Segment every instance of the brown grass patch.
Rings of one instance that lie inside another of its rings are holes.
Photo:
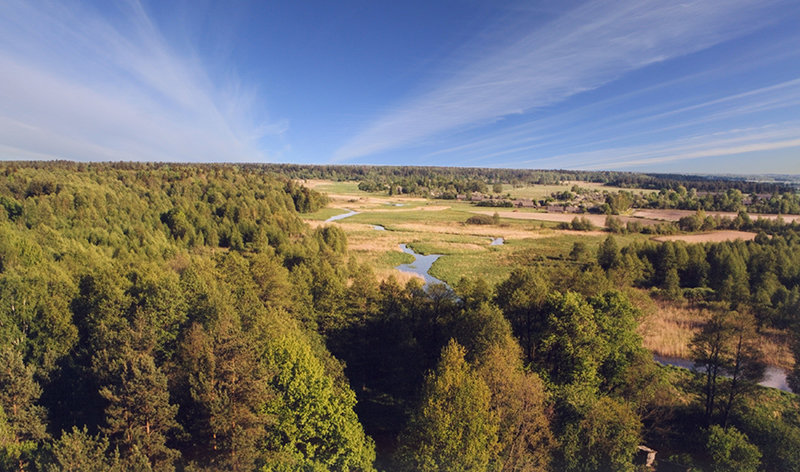
[[[375,274],[378,281],[382,282],[392,277],[402,286],[404,286],[412,279],[417,279],[424,283],[425,281],[423,277],[417,274],[413,274],[408,272],[402,272],[392,268],[393,269],[379,269],[375,270]]]
[[[763,329],[760,333],[764,341],[760,345],[766,360],[770,365],[782,368],[786,370],[791,370],[795,363],[793,355],[790,348],[790,337],[788,333],[771,329]]]
[[[701,328],[706,319],[701,312],[658,301],[655,309],[647,315],[641,324],[639,331],[642,336],[644,347],[656,354],[665,357],[690,358],[691,354],[689,346],[693,337]]]
[[[419,233],[427,233],[448,234],[477,236],[490,238],[501,237],[507,240],[515,239],[536,238],[551,236],[518,228],[489,225],[466,225],[462,223],[452,222],[453,223],[440,222],[435,224],[415,223],[406,223],[391,225],[391,229]]]
[[[653,240],[662,242],[667,241],[683,241],[689,243],[719,242],[739,240],[749,241],[754,239],[757,235],[756,233],[740,231],[716,231],[707,233],[697,234],[662,236],[653,238]]]
[[[697,212],[690,210],[672,210],[651,209],[647,210],[634,210],[633,216],[641,218],[648,218],[666,221],[677,221],[682,217],[694,215]],[[760,218],[774,220],[780,216],[787,224],[795,221],[800,221],[800,215],[786,215],[764,214],[750,214],[750,218],[753,220]],[[738,213],[732,212],[725,212],[707,211],[706,216],[723,217],[734,219],[738,216]]]
[[[703,312],[673,303],[657,300],[655,304],[655,310],[648,310],[639,328],[639,332],[643,339],[643,346],[655,354],[660,356],[674,358],[691,359],[690,343],[693,337],[701,330],[709,315]],[[763,330],[759,333],[760,337],[759,345],[768,365],[790,370],[795,363],[789,347],[789,337],[787,333],[773,330]]]

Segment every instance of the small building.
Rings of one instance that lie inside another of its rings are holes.
[[[639,445],[637,451],[634,461],[635,465],[642,465],[648,468],[652,468],[655,460],[656,455],[656,451],[648,447],[643,445]]]

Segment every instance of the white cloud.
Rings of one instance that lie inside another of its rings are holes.
[[[590,169],[614,169],[651,166],[677,161],[777,150],[800,147],[800,123],[791,122],[782,124],[750,129],[735,129],[722,132],[703,134],[686,138],[625,147],[600,149],[581,153],[575,153],[553,156],[549,159],[570,163],[569,168]]]
[[[0,105],[0,159],[59,158],[81,160],[237,161],[258,161],[267,158],[260,149],[259,141],[266,136],[280,134],[286,129],[286,123],[265,121],[256,112],[257,94],[243,86],[215,83],[193,51],[180,52],[169,44],[141,5],[136,1],[108,3],[103,12],[78,5],[44,1],[4,0],[0,5]]]
[[[588,3],[533,31],[525,33],[509,43],[506,33],[498,33],[506,45],[467,60],[466,65],[436,87],[387,113],[337,151],[334,159],[345,160],[417,144],[430,137],[489,123],[507,116],[554,104],[578,93],[596,88],[644,66],[699,51],[761,27],[771,19],[763,13],[775,2],[756,0],[694,0],[679,2],[667,2],[659,0],[611,0]]]

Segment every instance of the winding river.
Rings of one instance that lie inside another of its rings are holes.
[[[764,379],[758,384],[767,387],[776,388],[788,392],[792,392],[787,382],[787,375],[785,371],[779,368],[768,366],[766,369]],[[654,360],[659,363],[688,369],[693,369],[693,361],[687,359],[663,357],[654,355]]]
[[[395,267],[398,271],[420,275],[425,281],[423,288],[427,290],[432,284],[444,284],[447,288],[453,290],[450,286],[443,281],[432,276],[429,273],[433,263],[442,255],[438,254],[424,255],[415,252],[405,244],[400,244],[399,246],[403,252],[414,256],[415,260],[409,264],[402,264]]]
[[[331,222],[339,220],[353,216],[358,214],[360,213],[352,210],[345,209],[343,210],[347,210],[347,213],[345,213],[333,216],[325,220],[325,222]]]
[[[419,275],[425,280],[423,288],[427,290],[432,284],[442,284],[452,291],[452,289],[448,284],[441,280],[432,276],[429,272],[434,262],[443,256],[439,254],[423,255],[415,252],[405,244],[398,245],[403,252],[412,255],[414,259],[413,263],[399,265],[395,267],[398,271]],[[787,382],[787,375],[785,371],[779,368],[770,366],[766,368],[764,379],[758,384],[766,387],[775,388],[788,392],[792,392]],[[687,369],[693,369],[693,361],[686,359],[665,357],[654,355],[654,360],[659,363]],[[337,221],[360,213],[349,209],[348,212],[328,218],[326,222]],[[505,241],[502,237],[492,239],[490,246],[502,245]],[[372,225],[373,230],[385,231],[385,227],[378,225]]]

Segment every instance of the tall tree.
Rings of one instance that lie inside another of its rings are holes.
[[[235,471],[251,470],[260,456],[258,446],[265,436],[265,427],[271,420],[263,411],[273,396],[267,384],[267,376],[257,359],[255,351],[248,338],[232,319],[222,318],[211,334],[199,324],[193,324],[188,330],[180,350],[183,366],[194,405],[186,413],[188,427],[202,452],[197,459],[219,468]]]
[[[617,265],[620,259],[620,250],[616,239],[610,234],[601,244],[598,250],[597,259],[598,263],[603,269],[607,271]]]
[[[83,430],[75,427],[69,432],[63,432],[60,438],[54,442],[42,464],[42,469],[46,472],[121,472],[125,470],[120,460],[118,451],[111,451],[110,441],[106,436],[99,434],[95,436],[90,435],[84,425]]]
[[[149,332],[153,328],[143,323],[148,322],[143,316],[136,316],[134,327],[129,332],[130,342],[121,345],[116,351],[101,351],[95,358],[96,369],[101,370],[106,382],[99,392],[108,403],[105,412],[106,425],[102,431],[110,436],[120,448],[125,459],[145,460],[154,471],[174,471],[174,462],[180,455],[178,451],[170,448],[166,445],[168,433],[179,428],[175,418],[178,407],[170,403],[166,376],[155,363],[153,352],[155,347],[154,336]]]
[[[544,320],[543,308],[547,295],[551,289],[551,285],[536,268],[527,267],[514,269],[508,278],[496,287],[496,302],[511,323],[514,333],[520,341],[526,361],[531,362],[534,358],[534,350],[538,334],[541,330],[541,326]]]
[[[498,422],[498,449],[491,459],[491,469],[504,472],[517,471],[548,471],[555,442],[550,425],[551,410],[548,404],[544,384],[537,374],[523,370],[519,352],[519,348],[515,345],[494,344],[485,351],[479,360],[477,371],[491,392],[490,407]]]
[[[634,471],[633,458],[640,440],[641,423],[638,417],[628,405],[610,397],[604,396],[594,402],[578,422],[568,425],[562,439],[561,469],[570,472],[584,472],[609,471],[630,472]]]
[[[729,348],[730,326],[727,312],[714,312],[698,334],[694,336],[690,345],[694,362],[694,368],[703,374],[704,379],[701,394],[704,405],[704,412],[706,421],[709,425],[714,413],[719,392],[718,381],[729,364]]]
[[[763,354],[758,346],[759,340],[756,332],[754,316],[747,312],[731,315],[730,330],[730,360],[725,371],[730,380],[724,383],[724,389],[726,398],[721,406],[722,414],[721,422],[723,427],[727,427],[730,413],[736,404],[741,398],[754,389],[764,376],[766,365],[763,359]]]
[[[45,410],[36,404],[42,390],[33,378],[34,370],[31,366],[26,366],[20,352],[13,346],[7,345],[0,348],[0,466],[6,470],[28,470],[33,455],[40,442],[48,437],[45,428]]]
[[[270,384],[275,393],[275,399],[268,405],[267,410],[275,420],[269,427],[265,445],[268,451],[267,466],[291,470],[307,469],[314,470],[372,471],[375,455],[373,441],[366,436],[353,409],[355,405],[355,395],[348,387],[336,384],[302,335],[297,333],[270,342],[264,360],[276,374],[270,378]]]
[[[427,377],[421,403],[411,416],[407,428],[401,437],[398,458],[402,468],[411,471],[430,472],[447,470],[454,471],[486,470],[497,445],[497,420],[490,408],[491,395],[485,383],[470,367],[466,361],[464,349],[452,340],[443,350],[439,365]]]

